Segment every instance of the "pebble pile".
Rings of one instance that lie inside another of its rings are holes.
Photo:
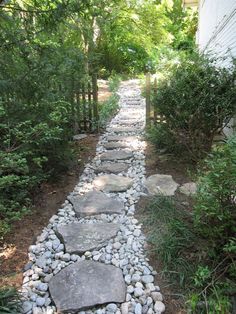
[[[162,313],[165,309],[159,287],[154,284],[154,277],[156,273],[149,264],[145,252],[145,238],[141,230],[141,226],[134,216],[135,205],[144,192],[145,172],[145,162],[143,133],[145,125],[145,102],[141,95],[140,88],[136,80],[122,83],[118,92],[120,99],[120,108],[119,112],[109,125],[105,134],[101,136],[97,146],[95,158],[86,166],[78,184],[55,216],[51,218],[34,245],[29,247],[29,262],[25,267],[22,291],[25,298],[22,313],[27,314],[51,314],[55,313],[106,314],[145,314]]]

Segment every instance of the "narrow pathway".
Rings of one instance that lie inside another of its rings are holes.
[[[119,91],[120,101],[120,111],[107,128],[106,134],[102,135],[98,144],[96,157],[86,167],[77,185],[56,215],[51,218],[48,225],[37,239],[37,243],[29,248],[29,262],[25,268],[23,285],[22,290],[26,298],[23,305],[23,313],[32,314],[74,313],[87,314],[93,313],[102,314],[126,314],[130,313],[141,314],[163,313],[165,309],[159,287],[154,285],[154,277],[156,273],[148,263],[144,248],[145,238],[141,231],[141,227],[138,221],[134,218],[135,206],[143,192],[143,185],[145,177],[145,162],[143,133],[145,125],[145,103],[141,95],[138,81],[132,80],[121,84]]]

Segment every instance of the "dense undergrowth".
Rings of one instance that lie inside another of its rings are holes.
[[[232,313],[232,301],[235,294],[236,258],[235,220],[236,216],[235,196],[236,164],[236,144],[235,140],[223,147],[217,148],[207,160],[198,177],[198,191],[193,201],[193,212],[183,204],[178,197],[173,199],[163,196],[155,198],[144,211],[146,217],[144,222],[149,227],[149,240],[153,245],[153,250],[157,257],[162,263],[164,276],[177,285],[175,289],[179,286],[185,296],[185,300],[190,313]]]
[[[195,176],[198,187],[196,195],[185,201],[178,196],[172,198],[163,196],[155,197],[144,210],[144,223],[148,228],[149,240],[152,244],[154,254],[162,264],[164,277],[176,284],[175,289],[182,291],[188,312],[196,314],[229,314],[233,312],[236,288],[236,226],[236,199],[236,138],[230,138],[228,142],[215,147],[211,153],[201,165]]]

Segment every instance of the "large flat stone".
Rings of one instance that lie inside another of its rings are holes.
[[[82,310],[88,309],[98,305],[109,303],[121,303],[125,301],[126,292],[126,288],[121,269],[114,266],[91,261],[79,261],[65,268],[53,277],[49,283],[49,290],[53,300],[55,303],[58,313],[76,312]]]
[[[133,153],[130,151],[121,150],[119,151],[112,151],[104,153],[100,157],[102,161],[110,161],[121,160],[125,160],[129,159],[133,157]]]
[[[117,174],[125,171],[126,172],[129,168],[129,164],[121,163],[113,163],[105,162],[100,166],[95,169],[95,172],[98,173],[104,172],[105,173],[112,173]]]
[[[133,132],[138,131],[134,128],[130,127],[112,127],[114,128],[109,128],[108,131],[111,132],[118,133]]]
[[[113,141],[115,142],[110,142],[106,143],[103,145],[105,149],[110,150],[120,148],[125,148],[130,147],[130,144],[125,142],[117,142]]]
[[[154,195],[161,195],[172,196],[176,193],[175,192],[179,185],[173,179],[171,175],[167,175],[158,174],[154,175],[153,175],[147,178],[144,184],[149,194]]]
[[[68,197],[68,198],[73,205],[75,212],[77,216],[82,217],[93,215],[98,215],[103,213],[112,214],[116,213],[120,214],[124,208],[124,204],[119,201],[118,201],[107,196],[103,193],[99,191],[91,191],[82,196]]]
[[[81,254],[88,251],[95,249],[99,249],[107,244],[108,240],[116,236],[116,235],[119,230],[119,224],[109,223],[83,224],[77,223],[70,223],[72,224],[58,226],[56,232],[58,236],[62,241],[64,243],[66,252],[70,253],[70,254],[74,253]]]
[[[133,180],[129,178],[123,176],[113,175],[115,174],[110,174],[108,175],[104,175],[97,177],[94,181],[94,186],[99,190],[101,190],[105,192],[123,192],[127,190],[132,186],[133,182]]]
[[[111,142],[115,141],[130,142],[137,141],[139,138],[135,136],[123,136],[115,135],[113,136],[107,136],[107,141],[111,141]]]

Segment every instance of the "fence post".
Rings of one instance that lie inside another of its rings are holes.
[[[83,111],[83,118],[84,130],[87,131],[87,123],[86,108],[86,94],[85,87],[85,83],[83,83],[82,86],[82,95]]]
[[[97,132],[99,130],[99,126],[98,124],[99,120],[98,109],[98,93],[97,80],[97,76],[98,75],[94,74],[92,76],[92,80],[93,96],[93,112],[96,125]]]
[[[154,125],[158,124],[157,123],[157,108],[155,104],[153,105],[154,115]],[[156,97],[157,91],[157,78],[155,78],[154,83],[154,94]]]
[[[146,125],[147,127],[150,123],[150,111],[151,95],[151,77],[150,73],[147,73],[146,76]]]
[[[89,114],[88,112],[89,118],[89,129],[91,133],[92,130],[92,108],[91,93],[91,84],[92,83],[88,82],[88,104],[89,108],[88,106]]]

